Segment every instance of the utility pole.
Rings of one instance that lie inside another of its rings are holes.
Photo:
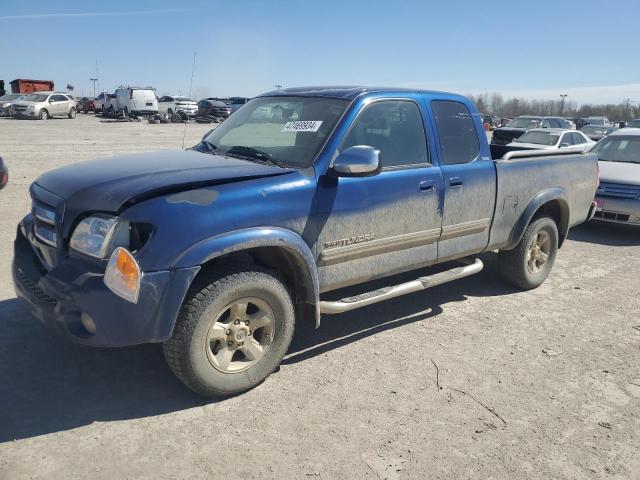
[[[565,102],[565,98],[569,95],[565,94],[560,94],[561,99],[560,116],[564,115],[563,114],[564,106]]]
[[[96,83],[98,80],[98,78],[92,78],[88,79],[92,82],[93,82],[93,96],[95,100],[96,94]]]

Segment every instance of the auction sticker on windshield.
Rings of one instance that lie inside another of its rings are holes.
[[[281,133],[286,132],[317,132],[323,122],[321,121],[291,121],[293,122],[288,122],[282,127]]]

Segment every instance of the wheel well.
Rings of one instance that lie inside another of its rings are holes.
[[[257,265],[272,271],[284,284],[291,294],[298,318],[308,318],[315,323],[315,305],[309,301],[315,297],[313,283],[309,276],[304,263],[293,253],[284,248],[267,246],[268,247],[257,247],[230,253],[215,258],[201,265],[201,268],[191,284],[201,289],[204,281],[214,275],[216,270],[230,266],[251,268],[252,265]]]
[[[568,207],[558,199],[552,200],[540,206],[533,216],[531,221],[532,221],[543,216],[547,216],[554,220],[558,229],[559,237],[559,247],[562,245],[568,233]]]

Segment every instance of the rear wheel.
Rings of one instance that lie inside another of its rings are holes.
[[[519,244],[512,250],[500,251],[498,255],[498,269],[504,280],[513,285],[526,290],[536,288],[546,280],[553,266],[558,248],[558,230],[555,221],[548,217],[541,217],[534,220],[527,228]]]
[[[76,109],[72,107],[69,112],[68,115],[68,116],[70,119],[74,119],[76,116]]]
[[[195,290],[185,299],[171,338],[163,346],[165,357],[171,369],[185,385],[197,393],[207,397],[230,395],[251,389],[267,378],[277,367],[288,349],[294,330],[294,308],[286,287],[275,277],[263,270],[253,269],[245,271],[228,272],[206,281],[204,286]]]
[[[42,120],[46,120],[49,118],[49,114],[47,110],[43,109],[39,112],[39,119]]]

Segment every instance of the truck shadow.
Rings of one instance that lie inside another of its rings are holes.
[[[17,299],[0,301],[0,378],[3,384],[0,399],[0,443],[80,427],[97,421],[104,422],[154,416],[204,405],[213,401],[196,396],[184,387],[172,374],[166,365],[159,345],[153,345],[116,349],[96,349],[77,345],[59,336],[33,318],[27,306]],[[458,281],[455,288],[444,285],[425,292],[409,295],[341,315],[323,316],[321,329],[315,331],[311,325],[299,324],[293,343],[283,365],[292,365],[375,334],[423,320],[433,321],[450,302],[463,301],[468,296],[505,295],[514,292],[499,281],[490,267],[478,275]],[[371,282],[366,288],[377,288],[376,282]],[[392,281],[403,280],[399,276]]]
[[[281,364],[287,365],[306,360],[372,335],[413,323],[434,318],[443,312],[443,306],[454,302],[465,301],[469,297],[499,296],[511,294],[518,291],[499,280],[495,269],[496,255],[491,253],[481,256],[486,268],[479,274],[423,291],[411,294],[337,315],[323,315],[320,329],[316,330],[308,323],[296,325],[296,332],[287,356]],[[444,269],[435,267],[392,277],[367,283],[364,287],[367,291],[412,280],[420,276]],[[332,300],[362,293],[362,287],[343,289],[330,296]]]
[[[608,246],[635,246],[640,245],[640,226],[636,226],[595,221],[591,221],[580,225],[571,229],[568,239],[573,241],[598,244]]]

